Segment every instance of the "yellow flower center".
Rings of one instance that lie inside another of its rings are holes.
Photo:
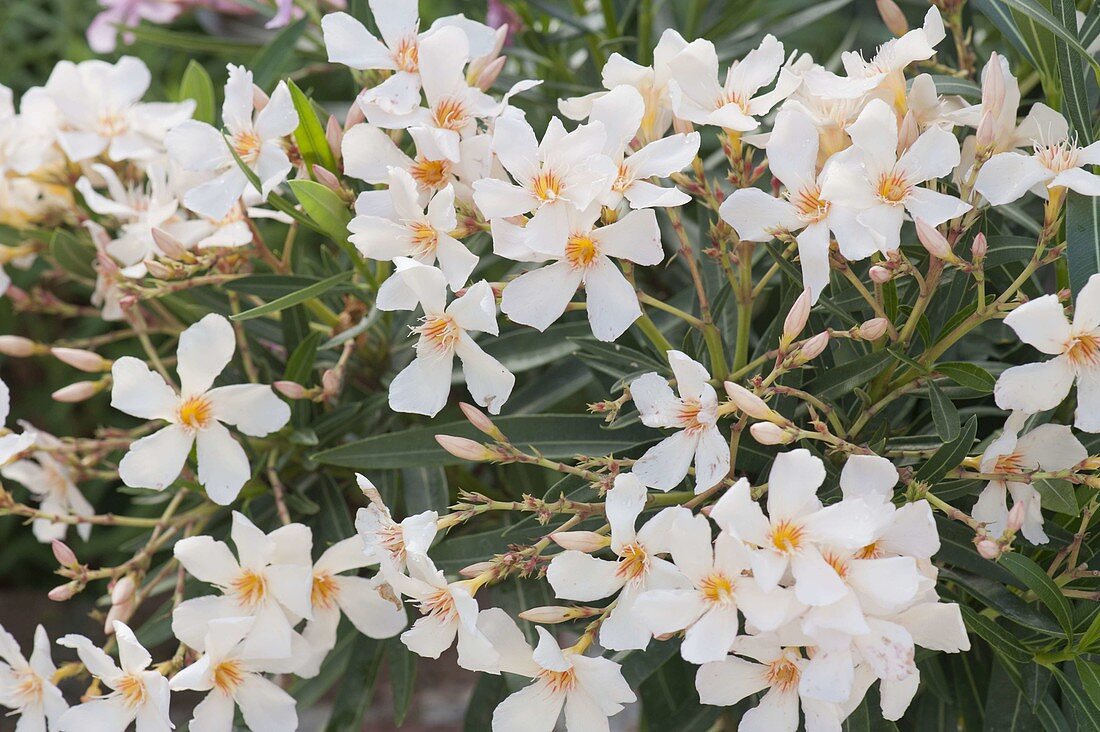
[[[465,128],[470,120],[469,114],[463,101],[452,97],[446,97],[438,102],[432,110],[433,121],[436,127],[447,130],[460,131]]]
[[[592,266],[598,259],[600,252],[597,242],[590,236],[586,234],[573,234],[567,241],[565,249],[565,257],[574,269],[586,269]]]
[[[250,163],[255,162],[259,155],[262,142],[258,136],[252,131],[242,131],[233,135],[231,139],[231,144],[238,157],[245,163]]]
[[[28,705],[40,700],[42,696],[43,686],[41,678],[34,671],[27,670],[17,675],[17,681],[14,691],[14,695]]]
[[[567,692],[573,689],[577,683],[576,675],[574,670],[571,668],[564,671],[556,671],[544,669],[539,672],[539,677],[547,682],[552,692],[557,693]]]
[[[409,171],[411,176],[420,187],[427,189],[437,189],[442,187],[450,173],[452,165],[448,160],[429,160],[422,158],[417,158],[413,163]]]
[[[267,593],[267,581],[265,576],[252,570],[244,570],[232,583],[230,588],[242,605],[249,608],[257,608],[264,600]]]
[[[418,49],[417,36],[414,34],[400,40],[393,52],[393,59],[398,69],[405,72],[414,73],[418,72]]]
[[[855,555],[855,559],[873,559],[880,558],[884,555],[876,542],[872,542],[861,549]]]
[[[327,572],[314,573],[311,594],[311,603],[314,608],[325,608],[332,607],[339,593],[339,587],[335,581],[333,575]]]
[[[226,695],[231,695],[236,688],[243,682],[244,676],[244,672],[240,661],[233,659],[228,659],[222,661],[215,666],[213,670],[213,677],[214,687]]]
[[[135,708],[144,704],[146,699],[146,688],[143,680],[137,675],[130,674],[122,677],[117,686],[116,691],[130,708]]]
[[[804,531],[802,526],[788,519],[779,521],[773,527],[769,538],[775,550],[781,553],[789,554],[798,550],[802,542]]]
[[[409,225],[409,229],[411,238],[411,242],[418,255],[425,255],[434,253],[438,243],[438,235],[436,231],[429,223],[423,222],[417,222]]]
[[[449,314],[443,314],[435,316],[426,316],[422,321],[421,325],[413,330],[419,332],[423,341],[439,352],[451,352],[459,341],[462,331]]]
[[[785,651],[783,655],[768,666],[767,675],[770,686],[782,692],[790,691],[797,688],[800,678],[800,670],[796,662],[796,656],[790,651]]]
[[[1036,148],[1035,153],[1040,163],[1053,172],[1059,173],[1078,166],[1079,151],[1076,145],[1068,140]]]
[[[876,188],[876,197],[881,201],[888,204],[895,205],[902,203],[908,196],[912,188],[902,173],[895,171],[881,175]]]
[[[532,182],[531,187],[533,193],[540,201],[547,202],[556,200],[564,187],[564,182],[558,174],[552,170],[544,170],[537,175]]]
[[[703,579],[700,583],[700,591],[706,601],[712,604],[723,605],[732,602],[734,598],[734,587],[733,582],[726,574],[719,572],[714,572]]]
[[[649,565],[648,554],[643,546],[635,543],[624,546],[621,550],[620,557],[616,571],[619,576],[632,581],[646,573]]]
[[[184,401],[178,411],[178,419],[180,424],[195,430],[205,429],[209,424],[212,418],[212,405],[204,396],[193,396]]]
[[[1100,338],[1090,333],[1074,336],[1068,345],[1067,354],[1071,363],[1077,367],[1100,366]]]
[[[789,200],[795,207],[800,218],[804,221],[811,223],[824,219],[828,212],[830,204],[820,197],[820,187],[816,186],[808,188],[803,188],[789,195]]]
[[[690,398],[682,399],[681,405],[678,411],[677,415],[679,422],[683,429],[690,431],[696,431],[708,426],[699,419],[703,408],[702,404],[698,399]]]
[[[444,623],[449,622],[457,617],[457,610],[452,595],[447,588],[439,588],[424,599],[418,602],[418,606],[422,614],[434,616]]]
[[[841,578],[845,578],[848,571],[848,563],[846,559],[840,555],[830,551],[826,551],[821,554],[825,560]]]

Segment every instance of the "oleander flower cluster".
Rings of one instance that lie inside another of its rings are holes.
[[[301,707],[341,687],[336,705],[362,713],[384,656],[397,699],[410,696],[415,659],[438,659],[479,675],[477,724],[502,732],[607,730],[616,714],[659,728],[692,706],[745,732],[839,732],[857,713],[905,723],[939,704],[960,667],[1054,716],[1073,705],[1083,730],[1100,712],[1078,684],[1099,674],[1090,522],[1100,505],[1100,291],[1095,232],[1100,143],[1067,103],[1064,115],[1030,95],[1035,79],[999,52],[976,55],[958,3],[934,2],[913,27],[890,0],[878,4],[893,36],[872,52],[818,60],[766,33],[734,60],[712,41],[666,29],[642,57],[585,46],[603,87],[570,97],[532,74],[531,52],[504,53],[525,19],[494,2],[489,24],[461,15],[422,19],[416,0],[274,5],[268,23],[327,61],[275,79],[272,60],[208,71],[193,62],[174,102],[162,99],[147,64],[137,57],[58,63],[44,84],[19,96],[0,86],[0,286],[17,328],[0,339],[10,389],[0,381],[0,516],[27,521],[32,540],[50,545],[62,579],[49,599],[100,598],[91,636],[38,626],[23,652],[13,623],[0,631],[0,701],[27,731],[222,730],[298,730]],[[98,53],[196,5],[247,16],[250,4],[104,1],[87,37]],[[58,409],[98,419],[54,419],[27,406],[39,364],[84,375],[51,392]],[[313,99],[304,80],[316,71],[358,90],[353,99]],[[654,677],[682,679],[686,698],[655,701]],[[1033,661],[1049,683],[1037,691],[1020,668]]]

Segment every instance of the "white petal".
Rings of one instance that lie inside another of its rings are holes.
[[[636,535],[635,528],[636,520],[644,509],[647,498],[646,487],[631,473],[620,473],[615,479],[612,488],[606,493],[605,513],[611,529],[612,549],[617,552],[625,545],[633,542]]]
[[[1093,331],[1100,327],[1100,275],[1093,274],[1078,294],[1075,302],[1073,326],[1077,332],[1086,332]]]
[[[256,116],[255,129],[260,138],[264,140],[283,137],[291,134],[298,125],[299,119],[290,96],[289,90],[285,82],[280,81],[266,105]]]
[[[617,562],[599,559],[579,551],[568,550],[554,556],[547,570],[547,578],[557,598],[562,599],[588,602],[608,597],[622,588],[625,578],[619,575]]]
[[[974,184],[975,190],[983,196],[994,206],[1013,202],[1021,197],[1036,184],[1054,178],[1053,174],[1033,157],[1014,152],[1008,152],[995,155],[983,165],[978,174]]]
[[[579,286],[583,273],[565,261],[559,261],[547,266],[526,272],[506,285],[502,293],[501,311],[514,322],[531,326],[542,331],[561,317]]]
[[[653,634],[663,634],[677,632],[688,627],[698,619],[707,608],[694,590],[654,590],[640,594],[635,605],[639,618]]]
[[[345,174],[369,183],[378,184],[386,182],[389,178],[389,167],[406,169],[412,165],[412,160],[400,150],[390,137],[383,131],[368,124],[362,123],[353,126],[345,132],[341,145],[344,170]],[[339,13],[324,15],[324,21],[328,19]]]
[[[1071,337],[1071,328],[1057,295],[1044,295],[1021,305],[1006,316],[1004,323],[1015,331],[1020,340],[1047,354],[1056,355],[1064,352]]]
[[[585,282],[588,318],[594,335],[597,339],[607,342],[613,341],[623,334],[642,313],[634,288],[614,264],[607,257],[599,257],[598,261],[585,273]]]
[[[759,189],[753,188],[746,188],[733,191],[720,207],[720,214],[723,220],[730,224],[742,240],[767,242],[773,239],[775,230],[798,230],[802,224],[793,205],[786,200],[774,197]]]
[[[630,383],[630,394],[644,425],[651,427],[671,427],[678,423],[678,413],[681,406],[681,401],[672,390],[665,378],[655,373],[646,373]]]
[[[954,135],[941,127],[934,125],[925,130],[901,157],[898,162],[898,167],[904,171],[911,181],[921,182],[946,176],[959,164],[960,158],[959,143]]]
[[[830,242],[828,225],[824,222],[816,222],[806,227],[796,238],[804,288],[811,293],[811,303],[815,305],[821,293],[829,284],[831,273],[829,254]]]
[[[270,730],[274,732],[292,732],[298,728],[298,720],[295,700],[277,685],[257,674],[247,674],[235,691],[235,697],[247,725],[252,730]]]
[[[200,581],[224,587],[229,587],[239,570],[236,559],[225,543],[203,534],[182,539],[173,546],[173,554],[187,572]]]
[[[1061,356],[1043,362],[1015,366],[1005,370],[998,378],[995,387],[994,393],[997,406],[1006,410],[1021,410],[1028,413],[1035,413],[1056,407],[1068,394],[1074,380],[1074,371],[1067,357]]]
[[[263,437],[282,428],[290,419],[290,409],[286,402],[279,398],[269,386],[258,384],[241,384],[212,389],[206,394],[212,406],[212,417],[218,421],[233,426],[248,436]]]
[[[919,583],[919,577],[915,560],[910,557],[887,557],[887,558],[863,560],[857,559],[849,562],[847,579],[850,585],[863,597],[872,599],[881,607],[895,610],[909,603],[917,594]]]
[[[1095,433],[1100,432],[1100,369],[1090,367],[1081,370],[1077,382],[1078,387],[1074,426],[1078,429],[1086,432]]]
[[[227,319],[220,315],[211,313],[186,329],[180,336],[177,351],[177,364],[176,369],[181,381],[183,398],[206,392],[231,359],[235,350],[235,339],[233,330]]]
[[[417,357],[392,380],[389,390],[389,405],[394,411],[435,416],[446,404],[450,390],[452,358],[425,358]]]
[[[228,505],[234,501],[245,483],[251,476],[248,458],[240,444],[232,436],[226,428],[216,421],[198,433],[196,439],[197,445],[198,481],[205,489],[209,498],[220,505]]]
[[[657,265],[663,260],[664,254],[660,240],[660,232],[655,213],[651,210],[631,211],[613,224],[593,230],[592,238],[598,241],[600,252],[608,256],[628,260],[641,265]]]
[[[840,484],[844,499],[876,496],[888,500],[892,499],[894,489],[899,479],[898,471],[890,460],[875,455],[851,455],[846,461],[840,476]]]
[[[173,424],[132,443],[128,451],[119,464],[119,476],[127,486],[149,488],[156,490],[162,490],[174,481],[182,469],[194,442],[194,437],[187,429]]]
[[[435,616],[424,616],[415,622],[412,627],[400,635],[401,641],[412,651],[423,657],[437,658],[453,644],[458,628],[458,620],[445,623]]]
[[[815,547],[807,547],[791,558],[791,569],[795,579],[795,592],[799,601],[810,606],[827,605],[837,601],[848,591],[842,580],[833,568],[823,558]]]
[[[820,508],[820,503],[816,497],[817,490],[824,481],[825,471],[822,461],[805,449],[797,449],[776,455],[769,475],[767,503],[769,515],[773,523],[779,520],[801,516]]]
[[[248,178],[234,161],[234,165],[213,179],[188,190],[183,197],[184,205],[190,210],[202,216],[219,221],[225,218],[240,199],[249,184]]]
[[[760,505],[751,499],[750,488],[747,480],[741,479],[725,492],[714,505],[710,517],[724,530],[744,541],[761,547],[769,542],[767,538],[770,531],[770,523],[764,515]]]
[[[917,186],[907,197],[905,203],[906,208],[915,219],[919,219],[932,226],[937,226],[949,220],[961,216],[971,209],[970,205],[953,196]]]
[[[329,61],[343,64],[355,69],[393,69],[394,64],[390,51],[359,22],[345,12],[326,13],[322,19],[322,28]]]
[[[383,597],[380,593],[381,582],[366,578],[350,576],[336,578],[340,591],[338,601],[343,612],[359,631],[371,638],[388,638],[398,635],[407,625],[407,617],[404,607],[395,605],[392,601]]]
[[[647,487],[667,491],[678,485],[686,476],[694,455],[698,439],[686,431],[679,431],[650,448],[634,465],[632,471]]]
[[[111,406],[133,416],[145,419],[155,419],[174,420],[180,399],[160,375],[150,370],[144,362],[132,357],[125,356],[116,360],[112,366],[112,380]]]
[[[729,445],[716,426],[709,426],[701,431],[696,449],[694,462],[696,483],[695,488],[696,494],[701,493],[715,486],[730,472],[730,452]]]
[[[493,713],[492,732],[552,732],[556,725],[566,698],[563,692],[551,690],[546,681],[539,681],[512,694],[497,706]]]
[[[681,656],[690,663],[701,664],[720,661],[729,653],[739,628],[737,609],[732,607],[714,607],[705,612],[697,621],[688,628],[681,646]]]
[[[629,169],[637,179],[643,179],[655,176],[664,178],[687,167],[697,154],[700,143],[699,133],[694,132],[685,134],[677,134],[654,141],[628,157]]]
[[[1080,168],[1073,168],[1060,173],[1047,185],[1052,188],[1057,187],[1065,187],[1082,195],[1092,197],[1100,196],[1100,176]]]
[[[60,732],[84,732],[91,729],[104,732],[123,732],[133,721],[135,714],[120,696],[101,699],[96,699],[70,708],[60,719],[58,725]]]
[[[528,213],[536,208],[538,201],[525,189],[502,180],[491,178],[483,178],[473,182],[473,197],[476,205],[486,219],[507,218]]]
[[[515,382],[515,376],[504,367],[498,360],[486,353],[464,332],[457,347],[457,353],[462,363],[463,373],[468,388],[476,403],[484,407],[492,414],[498,414],[510,395]]]
[[[232,732],[235,707],[233,698],[219,692],[210,693],[195,707],[190,725],[191,729],[204,732]]]
[[[765,667],[760,664],[749,662],[736,657],[731,657],[721,661],[707,664],[700,667],[697,673],[695,683],[701,702],[705,704],[723,706],[731,706],[751,695],[758,693],[770,686]]]

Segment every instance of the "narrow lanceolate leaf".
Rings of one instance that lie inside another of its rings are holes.
[[[203,66],[195,60],[191,60],[186,68],[181,81],[178,96],[179,101],[189,99],[194,100],[196,105],[193,115],[194,119],[213,125],[216,119],[216,102],[214,85],[208,73]]]
[[[1100,3],[1093,2],[1084,19],[1079,29],[1079,37],[1082,43],[1086,48],[1091,47],[1092,43],[1100,36]]]
[[[1011,10],[997,0],[972,0],[970,4],[988,18],[1000,31],[1002,35],[1026,57],[1031,64],[1037,68],[1042,68],[1039,62],[1034,56],[1015,19]]]
[[[1002,556],[999,563],[1007,569],[1036,595],[1039,599],[1054,615],[1068,637],[1073,638],[1073,613],[1069,602],[1064,596],[1059,588],[1040,566],[1032,560],[1018,553],[1009,553]]]
[[[947,398],[934,381],[928,380],[928,392],[931,404],[931,412],[937,433],[944,442],[951,442],[958,437],[961,429],[958,412],[951,400]]]
[[[324,133],[324,126],[309,99],[293,81],[287,81],[292,101],[299,118],[299,124],[294,133],[294,137],[307,168],[310,172],[315,163],[333,172],[337,172],[335,159]]]
[[[323,185],[309,180],[302,179],[289,181],[288,185],[299,201],[304,211],[320,230],[337,243],[346,244],[348,240],[347,225],[352,218],[347,205],[335,192]]]
[[[413,696],[416,672],[417,657],[398,638],[391,638],[388,642],[387,657],[389,677],[393,688],[393,701],[394,721],[397,726],[401,726],[406,718]]]
[[[1076,133],[1082,147],[1093,141],[1092,111],[1088,98],[1088,93],[1083,66],[1084,59],[1079,55],[1060,37],[1055,43],[1061,88],[1062,103],[1061,110]],[[1077,38],[1076,5],[1070,0],[1051,0],[1051,8],[1054,16],[1068,33]]]
[[[994,620],[982,615],[965,605],[960,605],[964,621],[968,630],[976,634],[988,643],[993,648],[1006,664],[1024,664],[1031,662],[1032,654],[1019,641],[1016,636],[998,625]]]
[[[1066,480],[1052,479],[1041,479],[1033,481],[1033,486],[1041,497],[1041,505],[1043,509],[1076,517],[1080,512],[1074,490],[1074,484]]]
[[[989,372],[977,365],[965,362],[945,362],[936,365],[933,370],[947,377],[959,385],[984,393],[992,393],[996,380]]]
[[[231,316],[231,320],[238,321],[248,320],[281,311],[285,309],[318,297],[351,278],[353,271],[346,271],[330,277],[315,284],[247,311]]]
[[[405,513],[411,515],[430,510],[441,514],[445,513],[449,502],[449,493],[446,475],[441,467],[412,467],[402,469],[401,474]]]
[[[1071,287],[1077,294],[1092,275],[1100,272],[1100,197],[1085,196],[1070,190],[1067,194],[1066,211],[1066,237]]]
[[[807,385],[807,390],[820,397],[829,398],[851,393],[854,388],[864,385],[884,370],[892,359],[891,355],[883,350],[862,356],[828,370]]]
[[[1100,65],[1080,42],[1075,33],[1071,33],[1053,16],[1049,10],[1035,0],[993,0],[994,4],[1000,4],[1009,8],[1016,13],[1018,17],[1023,17],[1035,24],[1036,28],[1041,30],[1034,30],[1032,34],[1037,39],[1035,43],[1041,43],[1041,31],[1046,31],[1063,41],[1074,51],[1090,62],[1094,69],[1100,69]]]
[[[303,17],[298,21],[283,28],[273,40],[266,44],[250,63],[248,67],[252,70],[254,83],[265,90],[274,83],[294,58],[294,49],[309,24],[309,17]]]
[[[1064,695],[1064,700],[1068,702],[1078,721],[1078,729],[1085,730],[1100,730],[1100,706],[1064,673],[1056,668],[1051,669]]]
[[[1095,663],[1088,661],[1078,656],[1075,660],[1075,667],[1081,680],[1084,691],[1093,704],[1100,708],[1100,664]]]
[[[946,443],[926,462],[922,465],[915,475],[915,479],[932,485],[939,480],[951,470],[958,466],[968,454],[974,440],[977,429],[977,417],[972,415],[963,427],[955,440]]]

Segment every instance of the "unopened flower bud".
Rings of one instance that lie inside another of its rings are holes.
[[[472,578],[477,577],[493,568],[493,562],[485,561],[469,565],[459,570],[459,575],[468,578]]]
[[[737,407],[744,413],[759,420],[773,421],[779,416],[761,398],[751,391],[734,382],[726,381],[724,385],[727,394]]]
[[[159,228],[152,228],[151,233],[154,241],[157,247],[166,257],[176,260],[180,260],[188,255],[187,247],[175,236]]]
[[[336,368],[325,370],[322,374],[321,380],[324,396],[328,399],[334,398],[338,395],[342,388],[343,379],[342,370]]]
[[[899,129],[899,140],[898,147],[899,151],[904,151],[908,150],[920,135],[920,128],[915,116],[911,110],[906,112]]]
[[[469,422],[478,430],[498,442],[502,442],[506,441],[506,437],[487,415],[476,407],[468,403],[460,402],[459,405],[460,409]]]
[[[133,599],[137,588],[131,575],[125,575],[113,584],[111,591],[111,606],[105,618],[104,629],[105,635],[111,635],[114,631],[114,621],[127,622],[134,611]]]
[[[885,25],[890,32],[899,38],[909,31],[908,23],[903,12],[894,0],[876,0],[876,5]]]
[[[173,269],[162,263],[156,260],[148,259],[144,263],[149,274],[157,279],[168,280],[174,278],[174,273]]]
[[[828,332],[822,332],[807,340],[802,347],[799,354],[801,361],[808,361],[814,359],[822,353],[829,344],[830,337]]]
[[[296,382],[284,380],[273,382],[272,386],[278,393],[290,399],[302,399],[308,396],[306,388]]]
[[[976,133],[976,145],[979,151],[987,151],[994,147],[996,140],[996,117],[992,111],[987,110],[983,112],[980,118]]]
[[[330,115],[327,121],[325,133],[326,141],[336,160],[340,160],[342,153],[343,130],[335,116]]]
[[[13,335],[2,335],[0,338],[0,354],[16,357],[26,357],[35,354],[38,349],[37,343],[27,338]]]
[[[51,543],[51,547],[54,555],[60,566],[70,568],[78,566],[79,562],[73,550],[60,540],[55,539]]]
[[[78,586],[75,582],[71,582],[55,587],[47,593],[47,597],[53,601],[60,602],[67,601],[77,594],[78,590]]]
[[[783,337],[788,343],[796,338],[804,329],[808,319],[811,307],[811,295],[809,290],[804,290],[793,304],[784,321]]]
[[[994,51],[983,69],[981,80],[982,84],[982,110],[994,117],[1000,116],[1006,96],[1006,85],[1002,57]]]
[[[502,56],[498,57],[487,63],[481,68],[471,72],[473,86],[484,91],[488,91],[496,81],[504,67],[506,62],[506,57]]]
[[[344,126],[345,131],[349,130],[355,125],[365,121],[365,115],[360,105],[356,103],[352,103],[345,117]]]
[[[971,252],[974,260],[977,261],[983,260],[988,251],[988,245],[986,237],[984,233],[979,232],[975,238],[971,246]]]
[[[112,362],[91,351],[83,349],[56,347],[51,349],[51,353],[61,361],[79,370],[89,373],[97,373],[109,370]]]
[[[590,531],[566,531],[551,534],[550,538],[557,544],[563,548],[589,553],[597,551],[608,546],[610,542],[609,538],[605,535]]]
[[[948,260],[954,259],[954,255],[946,238],[939,232],[937,228],[928,224],[921,219],[914,219],[918,238],[928,252],[939,259]]]
[[[995,560],[999,558],[1003,552],[1001,545],[994,541],[989,539],[982,539],[976,543],[976,547],[979,554],[984,558],[990,560]]]
[[[541,624],[555,624],[570,621],[578,617],[577,613],[572,608],[557,606],[543,606],[528,609],[520,613],[519,617],[528,621]]]
[[[436,435],[435,439],[442,448],[450,454],[461,459],[477,462],[491,461],[496,456],[487,447],[473,440],[461,437],[448,435]]]
[[[125,575],[117,581],[116,581],[111,589],[111,603],[117,605],[122,604],[132,599],[136,588],[131,575]]]
[[[333,191],[339,193],[343,190],[338,178],[330,171],[318,164],[312,165],[312,171],[317,182],[323,185]]]
[[[788,444],[794,441],[795,435],[789,431],[769,422],[758,422],[751,425],[749,429],[754,439],[759,443],[763,445],[779,445]]]
[[[877,284],[884,284],[888,282],[892,279],[892,274],[890,270],[884,267],[877,265],[873,265],[869,270],[870,279]]]
[[[1006,533],[1014,534],[1018,532],[1023,525],[1026,515],[1027,504],[1023,502],[1016,502],[1008,513],[1005,528]]]
[[[252,98],[254,108],[258,111],[262,110],[266,107],[270,100],[269,96],[257,85],[253,84],[252,93],[253,100]]]
[[[56,401],[66,403],[75,403],[84,401],[91,398],[100,392],[103,389],[102,382],[90,381],[81,381],[69,385],[55,391],[51,396]]]
[[[864,322],[858,329],[858,334],[861,339],[870,341],[874,341],[880,338],[886,333],[889,323],[887,319],[882,317],[877,317]]]

